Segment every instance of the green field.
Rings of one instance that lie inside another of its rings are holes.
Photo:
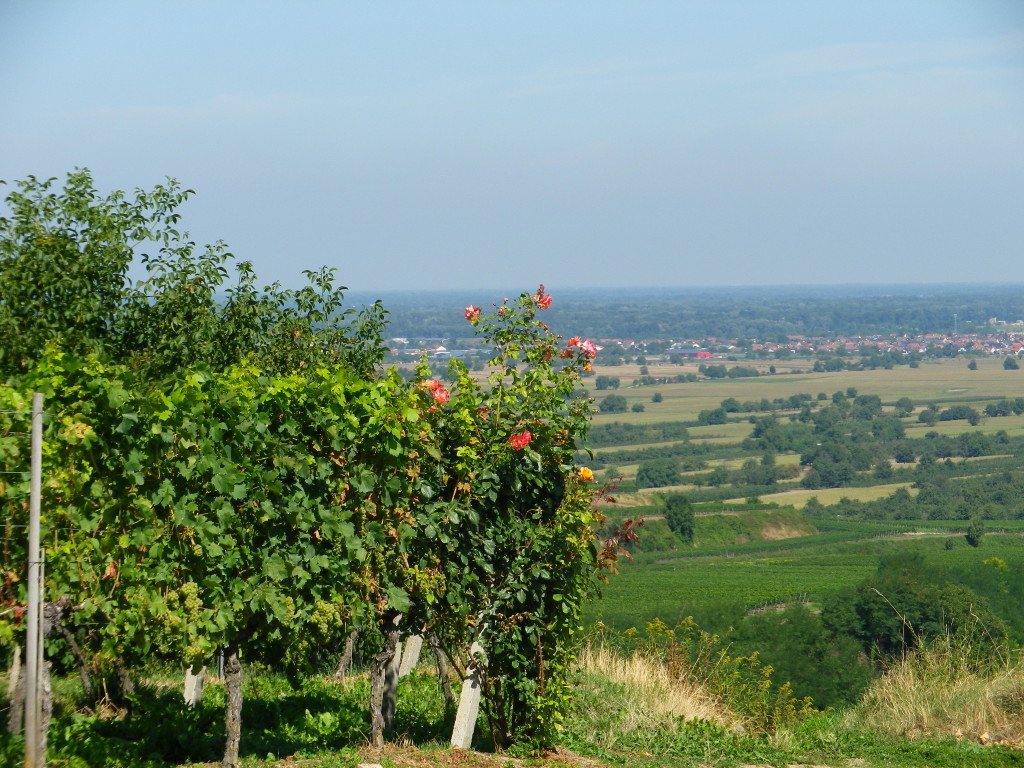
[[[638,626],[655,616],[671,622],[691,612],[708,612],[715,604],[751,606],[797,599],[815,604],[837,589],[854,585],[876,571],[880,555],[899,547],[920,551],[949,563],[968,558],[1000,557],[1018,563],[1024,556],[1024,543],[1019,536],[985,536],[985,546],[974,550],[962,542],[967,521],[921,521],[914,522],[849,521],[849,530],[829,529],[813,535],[773,542],[722,543],[671,552],[644,551],[609,583],[590,617],[616,627]],[[832,394],[853,387],[860,394],[878,395],[888,411],[901,396],[913,399],[916,411],[903,419],[908,440],[1004,432],[1009,439],[1024,435],[1024,416],[986,417],[973,427],[965,420],[938,422],[932,427],[918,421],[917,415],[925,404],[940,408],[965,404],[982,411],[987,402],[1016,397],[1024,384],[1024,371],[1005,371],[999,359],[979,359],[977,370],[969,370],[964,359],[946,359],[886,370],[821,373],[790,373],[790,362],[777,363],[780,375],[629,387],[639,372],[638,366],[598,367],[595,374],[620,377],[621,388],[615,392],[644,405],[643,413],[595,414],[594,423],[651,424],[676,421],[689,422],[690,443],[709,448],[704,469],[681,472],[684,484],[636,491],[619,499],[635,512],[646,507],[651,518],[650,529],[639,535],[672,539],[659,514],[659,496],[666,492],[693,493],[702,489],[688,482],[718,467],[735,473],[751,459],[760,460],[760,451],[744,452],[739,445],[752,433],[749,418],[766,414],[730,413],[728,424],[693,426],[700,411],[716,409],[728,397],[743,402],[810,394],[819,408],[818,392],[831,402]],[[760,502],[800,510],[813,498],[827,507],[845,499],[865,502],[886,498],[902,487],[915,497],[919,487],[904,477],[872,481],[871,473],[861,472],[852,486],[814,489],[795,487],[757,494]],[[954,466],[978,462],[976,478],[1024,466],[1005,453],[947,460]],[[618,451],[684,447],[684,440],[665,443],[600,447],[597,457],[611,457]],[[648,365],[650,376],[672,376],[697,370],[696,362],[683,365]],[[627,483],[634,481],[641,460],[614,462],[616,472]],[[799,467],[799,452],[777,454],[776,467]],[[875,538],[894,529],[909,530],[908,525],[925,534]],[[891,463],[894,472],[912,473],[918,463]],[[745,492],[718,497],[738,504],[749,495]],[[780,422],[787,423],[795,410],[773,412]],[[988,525],[1016,527],[1020,521],[992,521]],[[650,402],[654,391],[663,395],[660,403]],[[953,539],[957,546],[945,551],[946,539]],[[954,480],[965,482],[962,468]],[[607,392],[594,393],[598,402]],[[749,365],[744,360],[725,365]]]
[[[624,395],[630,407],[635,403],[642,403],[646,409],[641,413],[613,414],[594,414],[594,424],[616,421],[636,423],[695,419],[701,410],[716,408],[723,399],[734,397],[740,401],[782,397],[803,393],[815,395],[820,392],[828,394],[854,386],[861,393],[877,394],[886,402],[909,396],[916,403],[950,404],[968,400],[982,403],[1007,397],[1017,397],[1024,387],[1024,371],[1005,371],[997,359],[979,359],[977,371],[968,370],[963,359],[953,358],[922,362],[918,368],[902,366],[890,370],[846,371],[821,373],[783,374],[753,378],[717,379],[685,383],[659,384],[632,388],[629,384],[640,375],[638,366],[595,366],[594,375],[619,376],[622,385],[613,393]],[[649,375],[665,377],[697,372],[697,364],[688,363],[683,365],[648,365]],[[727,362],[716,360],[716,364],[753,366],[747,361]],[[651,397],[657,391],[664,397],[661,403],[651,403]],[[597,401],[613,391],[592,391]],[[776,365],[781,370],[791,368],[787,361]],[[1005,419],[991,419],[996,423]],[[1016,427],[1024,428],[1023,422]]]
[[[656,616],[670,624],[689,615],[701,616],[715,610],[716,605],[741,606],[749,610],[765,604],[796,601],[818,604],[835,590],[854,586],[877,570],[880,556],[900,549],[923,552],[927,560],[937,560],[949,565],[1000,558],[1009,563],[1024,563],[1024,540],[1019,532],[986,535],[984,546],[974,549],[963,544],[963,535],[954,532],[956,526],[920,526],[924,531],[887,536],[878,534],[878,526],[866,525],[863,535],[851,530],[839,536],[827,533],[775,543],[774,551],[744,554],[745,546],[737,545],[732,553],[713,556],[690,555],[623,564],[620,573],[605,586],[602,599],[591,609],[591,619],[619,629],[642,625]],[[945,539],[952,538],[959,544],[953,550],[944,550]],[[761,550],[765,546],[747,547]]]

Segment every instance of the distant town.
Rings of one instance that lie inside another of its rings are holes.
[[[843,335],[834,337],[787,335],[774,341],[751,339],[710,337],[701,339],[648,339],[600,338],[594,340],[604,354],[603,363],[612,365],[631,362],[704,360],[718,358],[722,359],[812,357],[895,355],[919,359],[926,356],[1020,356],[1024,350],[1024,320],[1011,323],[991,318],[985,331],[968,333],[932,333],[916,335]],[[464,339],[417,338],[390,338],[392,358],[397,361],[427,357],[431,359],[474,358],[483,352]]]

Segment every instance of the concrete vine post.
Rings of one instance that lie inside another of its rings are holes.
[[[44,742],[41,738],[40,729],[43,724],[40,696],[42,668],[42,628],[41,559],[40,539],[43,395],[35,392],[32,401],[30,509],[28,537],[28,588],[27,629],[25,669],[26,683],[25,708],[25,768],[42,768],[45,764]]]
[[[451,739],[451,747],[463,749],[470,749],[480,706],[481,694],[481,678],[482,668],[486,663],[483,650],[479,643],[474,642],[470,649],[469,659],[462,685],[459,702]]]

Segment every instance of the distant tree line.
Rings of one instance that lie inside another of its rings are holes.
[[[645,339],[754,339],[777,342],[793,335],[814,336],[945,333],[953,332],[953,314],[959,315],[958,331],[976,332],[985,328],[990,316],[1013,320],[1024,318],[1024,292],[1012,285],[880,286],[813,288],[630,289],[565,291],[551,308],[549,322],[553,330],[564,335],[584,330],[587,335],[600,338]],[[387,299],[391,315],[390,331],[394,336],[459,338],[466,335],[465,327],[452,320],[451,307],[465,305],[465,297],[449,293],[373,297]]]
[[[829,395],[800,393],[783,399],[741,402],[734,398],[724,399],[718,408],[702,410],[695,421],[672,426],[680,428],[737,421],[744,412],[752,425],[751,434],[738,445],[722,446],[689,442],[688,437],[676,437],[677,442],[637,449],[604,450],[590,462],[595,469],[637,463],[636,487],[655,488],[681,484],[686,471],[685,483],[722,492],[697,491],[690,501],[724,498],[720,493],[751,496],[778,490],[778,484],[788,487],[798,482],[807,489],[867,486],[885,482],[919,482],[928,477],[943,460],[961,459],[1024,453],[1024,439],[1010,437],[1004,429],[993,434],[973,431],[954,436],[930,432],[917,439],[907,438],[903,418],[915,412],[915,403],[905,396],[885,407],[879,395],[859,393],[854,386]],[[928,407],[918,412],[921,420],[948,421],[962,420],[975,425],[980,419],[1024,413],[1024,398],[1004,398],[987,404],[982,411],[961,403],[942,408]],[[605,425],[606,431],[595,430],[605,446],[657,442],[667,424],[630,428],[623,425]],[[774,457],[780,453],[799,453],[800,465],[778,465]],[[710,466],[709,461],[746,458],[740,467]],[[942,465],[942,473],[959,472],[958,465]],[[622,396],[609,394],[606,400]],[[760,459],[749,456],[760,452]],[[779,410],[789,411],[780,417]]]

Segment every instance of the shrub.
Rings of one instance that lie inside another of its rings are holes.
[[[626,398],[620,395],[611,394],[601,400],[598,406],[601,413],[625,413],[627,410],[627,403]]]
[[[664,500],[665,516],[668,527],[685,543],[692,543],[694,538],[695,520],[692,506],[682,493],[671,493],[665,495]]]
[[[638,487],[644,488],[661,487],[680,484],[681,479],[676,461],[670,458],[659,458],[641,463],[638,469],[636,480]]]
[[[816,712],[810,699],[795,699],[789,682],[778,684],[774,681],[772,667],[763,664],[756,652],[746,656],[733,656],[726,638],[702,630],[693,619],[688,617],[673,629],[659,619],[654,619],[646,625],[647,640],[642,647],[644,652],[660,657],[672,676],[680,681],[694,681],[705,687],[729,709],[742,718],[745,730],[767,734],[774,733],[780,728],[794,725]]]

